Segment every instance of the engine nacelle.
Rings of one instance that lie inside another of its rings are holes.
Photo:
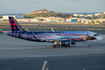
[[[64,40],[66,41],[61,41],[61,45],[62,47],[67,46],[69,47],[70,45],[70,40]]]

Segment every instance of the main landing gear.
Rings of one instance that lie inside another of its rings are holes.
[[[53,47],[53,48],[60,47],[61,46],[61,42],[57,41],[55,41]]]
[[[56,45],[53,45],[53,48],[56,48]]]
[[[54,48],[63,46],[61,47],[70,47],[71,43],[71,42],[67,40],[68,41],[55,41],[53,47]]]

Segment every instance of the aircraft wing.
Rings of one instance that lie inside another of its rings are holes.
[[[40,39],[42,41],[62,41],[67,40],[69,39],[65,39],[64,36],[60,36],[51,34],[43,34],[35,35],[32,31],[32,33],[34,37],[35,38]]]
[[[59,38],[44,38],[38,37],[38,39],[40,39],[42,41],[65,41],[69,39],[62,39],[61,37]]]
[[[52,41],[60,41],[69,40],[67,39],[42,39],[40,40]]]

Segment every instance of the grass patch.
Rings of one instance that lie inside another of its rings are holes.
[[[2,29],[0,29],[0,34],[2,34]]]

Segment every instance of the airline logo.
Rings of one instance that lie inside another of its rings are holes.
[[[17,25],[19,25],[19,23],[16,22],[16,20],[15,19],[11,18],[9,20],[10,21],[11,30],[12,30],[12,32],[14,33],[14,31],[20,31],[19,28]],[[16,24],[17,23],[17,24]]]

